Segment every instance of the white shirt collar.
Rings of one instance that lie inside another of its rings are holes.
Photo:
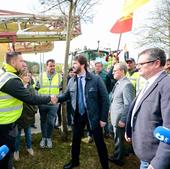
[[[163,70],[159,72],[147,80],[149,82],[149,86],[153,84],[157,78],[161,75],[162,72],[165,72]]]
[[[86,74],[86,72],[85,72],[81,74],[77,74],[78,79],[80,77],[81,77],[85,78]]]

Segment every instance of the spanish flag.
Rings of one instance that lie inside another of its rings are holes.
[[[127,16],[121,17],[123,18],[118,19],[111,29],[110,32],[115,33],[123,33],[128,32],[132,30],[133,15],[132,13]]]

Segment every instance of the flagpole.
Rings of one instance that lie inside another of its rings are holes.
[[[123,33],[120,33],[119,38],[117,50],[119,50],[121,40],[122,34]]]

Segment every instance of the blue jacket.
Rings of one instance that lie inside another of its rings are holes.
[[[109,99],[108,95],[107,90],[103,81],[100,77],[88,72],[86,72],[86,76],[85,81],[86,79],[85,90],[85,94],[87,109],[87,114],[89,122],[91,129],[94,129],[99,126],[99,121],[102,121],[107,122],[109,107]],[[74,111],[74,115],[76,113],[77,95],[77,77],[75,76],[70,79],[66,90],[63,95],[58,97],[59,100],[57,101],[61,102],[71,99],[71,103]]]

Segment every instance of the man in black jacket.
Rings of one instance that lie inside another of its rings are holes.
[[[84,127],[88,122],[94,138],[101,164],[103,169],[107,169],[109,168],[108,164],[108,160],[107,149],[103,138],[102,129],[105,125],[108,117],[109,104],[109,100],[107,90],[104,83],[100,77],[90,73],[87,70],[87,60],[84,56],[78,55],[80,56],[75,57],[73,65],[73,71],[78,75],[70,79],[66,90],[63,95],[58,97],[58,101],[61,102],[71,99],[71,103],[74,111],[74,118],[72,146],[72,152],[71,150],[72,159],[68,164],[64,165],[64,169],[71,169],[79,165],[79,159],[80,149],[81,137],[83,134]],[[81,99],[82,96],[82,102],[79,102]]]
[[[34,105],[42,104],[46,104],[50,102],[55,103],[56,103],[56,97],[52,97],[48,96],[46,97],[42,97],[34,95],[31,94],[28,89],[25,88],[21,80],[18,76],[19,72],[26,67],[26,65],[22,57],[21,53],[17,52],[10,52],[6,54],[6,64],[4,64],[2,69],[0,71],[0,146],[4,145],[4,144],[8,146],[9,148],[9,153],[1,160],[0,161],[0,169],[12,169],[12,160],[13,156],[14,148],[16,133],[16,127],[15,123],[16,121],[20,116],[22,112],[23,104],[23,102]]]

